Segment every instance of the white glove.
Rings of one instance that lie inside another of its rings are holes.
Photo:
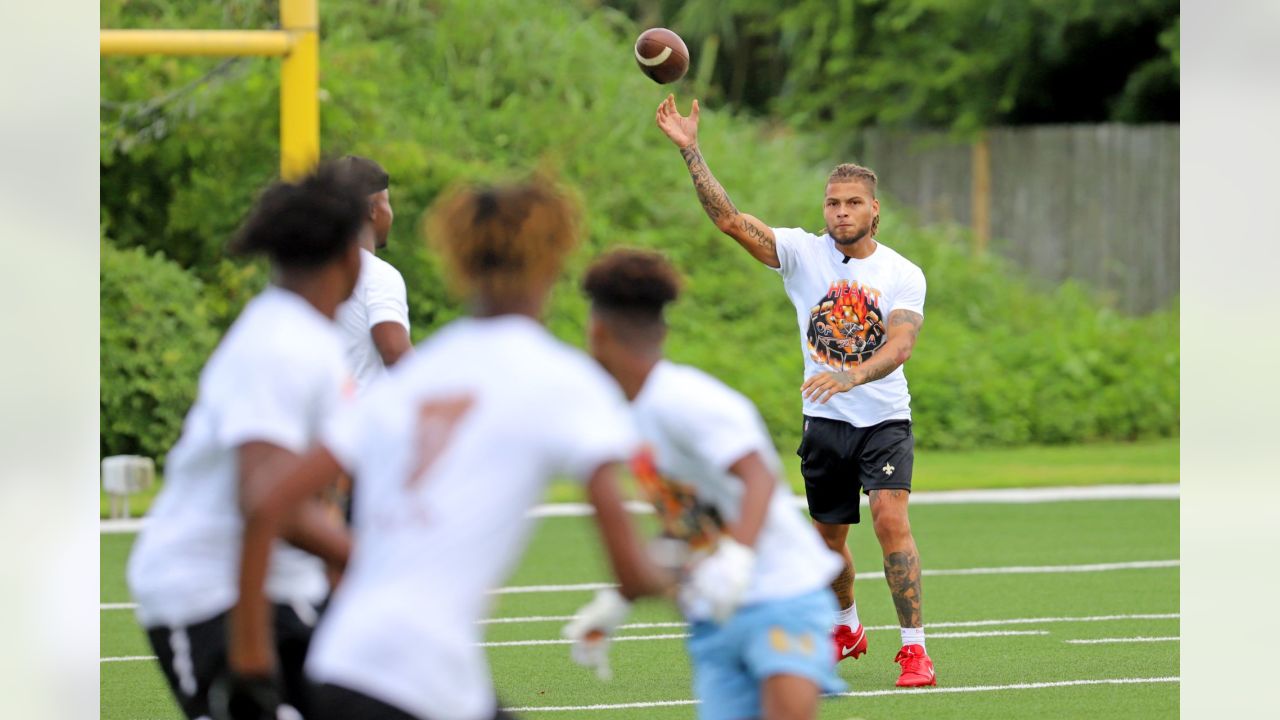
[[[574,619],[562,628],[562,636],[573,641],[571,648],[571,657],[574,662],[596,670],[597,676],[604,682],[612,678],[608,660],[608,650],[610,639],[614,632],[627,618],[631,610],[631,603],[624,598],[613,587],[597,591],[595,598],[576,613]]]
[[[721,537],[715,552],[696,564],[680,593],[682,603],[690,614],[696,616],[708,616],[717,623],[724,623],[740,606],[751,579],[755,561],[754,550],[737,542],[727,535]]]

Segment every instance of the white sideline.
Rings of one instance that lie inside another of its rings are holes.
[[[916,688],[846,692],[828,697],[870,697],[892,695],[915,695],[924,696],[941,693],[961,693],[1040,689],[1078,686],[1171,683],[1180,683],[1180,676],[1142,678],[1108,678],[997,685]],[[505,708],[506,712],[521,713],[544,712],[568,712],[590,710],[610,710],[692,705],[699,704],[697,700],[660,701],[579,706],[534,706]]]
[[[928,628],[978,627],[1020,624],[1058,623],[1069,622],[1095,622],[1129,620],[1159,620],[1180,619],[1179,613],[1164,613],[1162,614],[1123,614],[1094,616],[1017,618],[986,620],[939,622],[928,622]],[[550,622],[567,622],[577,617],[572,615],[556,615],[554,616],[522,616],[489,618],[478,621],[477,625],[512,624],[526,624]],[[680,621],[664,622],[632,623],[622,625],[619,629],[669,629],[686,627],[687,623]],[[132,603],[106,603],[101,605],[101,610],[122,610],[133,609],[137,606]],[[867,631],[898,630],[898,625],[866,626]]]
[[[995,631],[989,634],[967,633],[943,633],[931,632],[936,628],[978,627],[1000,625],[1133,620],[1157,620],[1180,619],[1179,613],[1137,614],[1061,617],[1020,618],[941,622],[928,624],[930,638],[950,638],[1019,635],[1044,635],[1048,631]],[[509,641],[479,643],[483,647],[494,647],[568,644],[568,640],[554,639],[550,640]],[[570,620],[574,616],[534,616],[518,618],[499,618],[478,623],[485,624],[492,622],[557,622]],[[685,638],[688,634],[663,634],[615,637],[614,641],[634,641]],[[620,629],[667,628],[681,628],[687,625],[681,622],[667,623],[640,623],[624,625]],[[152,660],[153,656],[100,657],[100,662],[114,662]],[[897,625],[867,626],[868,631],[899,630]],[[1120,638],[1116,641],[1126,641],[1130,639]],[[1082,642],[1070,640],[1066,642]]]
[[[922,571],[922,576],[963,576],[984,575],[1082,573],[1127,570],[1177,568],[1181,565],[1179,559],[1165,560],[1137,561],[1130,562],[1043,566],[1003,566],[979,568],[928,569]],[[577,584],[512,586],[504,587],[489,591],[489,594],[521,594],[593,591],[615,586],[609,583],[582,583]],[[136,608],[136,603],[102,603],[99,610],[126,610]],[[883,579],[883,571],[857,574],[856,580]]]
[[[1174,636],[1152,637],[1140,637],[1130,637],[1082,639],[1075,639],[1065,640],[1064,642],[1070,644],[1096,644],[1119,643],[1152,642],[1180,642],[1180,637]]]
[[[1127,570],[1175,568],[1180,566],[1180,561],[1176,559],[1127,562],[1040,566],[1003,566],[974,568],[924,569],[921,576],[960,576],[983,575],[1081,573]],[[582,584],[514,586],[504,587],[489,592],[492,594],[515,594],[598,590],[615,585],[603,583],[584,583]],[[860,573],[854,578],[858,581],[884,579],[883,571]]]
[[[943,633],[928,633],[928,639],[968,638],[1049,635],[1049,631],[1039,630],[1029,630],[1027,631],[998,631]],[[573,640],[563,639],[545,639],[541,640],[493,641],[478,643],[479,647],[510,647],[556,645],[567,645],[572,644]],[[612,638],[614,642],[629,641],[644,641],[678,639],[689,638],[689,633],[659,634],[648,635],[618,636]]]
[[[997,631],[944,633],[929,633],[928,640],[1019,636],[1035,636],[1048,635],[1050,631],[1040,630],[1028,630],[1026,631]],[[493,648],[498,647],[515,647],[561,645],[570,645],[574,641],[567,639],[538,639],[536,640],[496,641],[476,643],[477,647]],[[689,637],[688,633],[617,636],[611,638],[613,642],[685,639]],[[119,662],[155,660],[154,656],[101,657],[100,662]]]
[[[120,657],[112,657],[100,658],[100,663],[115,662],[123,662],[144,661],[157,660],[156,656],[122,656]]]
[[[1022,504],[1073,501],[1106,500],[1163,500],[1180,499],[1179,484],[1130,484],[1079,487],[1015,488],[978,490],[922,491],[914,494],[910,500],[913,505],[994,503],[999,504]],[[589,516],[593,512],[586,503],[550,503],[536,506],[528,515],[536,518]],[[139,532],[145,523],[145,518],[107,519],[101,521],[100,530],[102,534],[125,534]],[[647,502],[629,501],[626,505],[631,512],[639,514],[652,514],[652,508]],[[795,503],[802,508],[806,507],[805,498],[795,495]],[[867,506],[868,498],[864,495],[861,500],[863,506]]]
[[[1069,617],[1014,618],[1007,619],[941,622],[931,622],[926,625],[930,631],[939,628],[981,627],[1021,624],[1060,623],[1069,622],[1093,622],[1131,620],[1159,620],[1180,619],[1180,613],[1163,613],[1161,614],[1133,614]],[[561,616],[539,616],[494,618],[482,620],[477,623],[481,625],[550,622],[567,622],[577,616],[563,615]],[[687,623],[680,621],[664,622],[632,623],[621,625],[618,629],[667,629],[687,627]],[[866,631],[895,631],[900,629],[898,625],[865,626]],[[935,636],[931,631],[929,637]]]

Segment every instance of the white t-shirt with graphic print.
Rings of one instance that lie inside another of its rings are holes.
[[[653,368],[632,405],[641,435],[652,454],[660,482],[682,486],[663,496],[679,503],[682,496],[689,505],[684,512],[703,512],[712,507],[726,525],[739,521],[744,486],[742,480],[728,471],[731,465],[753,452],[759,453],[766,466],[780,478],[784,477],[777,454],[757,409],[748,399],[701,370],[663,360]],[[841,558],[829,550],[795,505],[789,487],[779,481],[770,499],[766,515],[755,545],[756,563],[743,602],[748,605],[770,600],[790,598],[827,587],[841,567]],[[706,619],[705,609],[684,607],[685,614],[693,620]]]
[[[199,623],[229,609],[238,598],[240,552],[243,524],[239,503],[239,446],[253,441],[266,442],[300,455],[311,445],[325,417],[339,404],[348,380],[339,336],[332,322],[297,294],[272,285],[248,303],[201,371],[196,401],[185,419],[181,437],[168,455],[165,484],[130,555],[126,578],[143,627],[175,627]],[[329,591],[322,560],[278,540],[273,550],[266,586],[267,595],[277,603],[319,605]]]
[[[321,442],[354,479],[353,552],[342,581],[312,640],[306,666],[309,679],[350,688],[417,716],[443,720],[491,718],[497,708],[477,622],[489,614],[493,590],[506,578],[523,549],[532,525],[527,511],[542,499],[546,484],[554,475],[585,481],[604,463],[626,461],[636,450],[637,438],[622,391],[592,359],[559,341],[537,322],[521,316],[458,320],[445,327],[336,416],[321,433]]]
[[[852,369],[875,353],[887,339],[887,315],[900,308],[923,315],[926,291],[925,277],[920,268],[881,242],[870,256],[862,260],[845,257],[837,248],[829,235],[815,235],[799,228],[773,228],[785,291],[795,308],[805,369],[805,380],[822,372]],[[859,428],[894,419],[911,419],[910,394],[902,366],[883,378],[835,395],[822,405],[805,399],[803,414],[847,422]]]
[[[371,335],[372,328],[384,322],[393,322],[403,325],[408,332],[410,325],[408,313],[406,286],[402,276],[396,268],[367,250],[361,248],[362,265],[358,280],[351,297],[338,307],[335,319],[343,335],[347,360],[358,391],[362,390],[374,380],[386,373],[385,366]]]

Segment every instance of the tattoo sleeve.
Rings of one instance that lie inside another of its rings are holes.
[[[861,383],[869,383],[887,376],[903,364],[910,355],[923,322],[923,317],[918,313],[906,310],[893,310],[887,319],[889,330],[887,344],[857,368]]]
[[[918,555],[901,552],[894,552],[885,556],[884,561],[885,574],[899,619],[901,627],[922,627],[921,599],[922,595],[920,579],[921,575]]]
[[[741,217],[741,227],[748,237],[760,245],[772,251],[775,250],[775,241],[759,228],[760,227],[750,221],[746,216]]]
[[[700,151],[695,144],[680,150],[688,168],[701,205],[711,220],[719,225],[723,219],[729,219],[737,216],[739,212],[727,195],[724,189],[711,173]]]

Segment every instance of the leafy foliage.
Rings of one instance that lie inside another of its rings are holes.
[[[696,72],[709,80],[699,91],[742,108],[779,115],[811,128],[832,128],[838,133],[869,125],[951,127],[962,134],[995,124],[1125,121],[1129,122],[1176,121],[1178,115],[1177,0],[1137,0],[1121,3],[1091,0],[609,0],[644,24],[668,24],[689,42]]]
[[[217,334],[208,321],[200,282],[158,253],[153,255],[140,248],[120,250],[105,241],[101,244],[100,421],[102,454],[139,454],[162,459],[178,436],[184,416],[194,398],[198,372],[216,343]]]
[[[659,88],[637,71],[629,48],[639,26],[622,12],[542,0],[440,0],[425,4],[387,0],[380,3],[322,2],[322,142],[328,154],[357,153],[376,158],[388,168],[397,219],[385,257],[405,275],[415,341],[463,311],[445,292],[439,261],[426,250],[420,220],[423,210],[451,181],[509,179],[535,168],[554,171],[583,204],[586,234],[548,308],[548,325],[559,337],[581,345],[586,305],[575,285],[585,264],[604,248],[622,245],[661,249],[687,274],[687,294],[671,311],[670,355],[715,374],[755,400],[780,446],[792,446],[799,433],[801,362],[795,317],[774,273],[751,259],[707,221],[695,199],[681,156],[653,125],[654,109],[671,89],[687,113],[691,83]],[[925,268],[931,290],[920,348],[908,366],[921,445],[940,447],[1168,435],[1177,429],[1177,314],[1146,319],[1122,318],[1075,288],[1042,293],[992,259],[975,259],[942,235],[915,229],[890,208],[882,218],[883,240]],[[278,82],[273,65],[251,59],[229,71],[202,59],[106,59],[102,65],[102,94],[118,111],[103,110],[103,219],[108,237],[118,246],[161,250],[206,284],[208,320],[223,329],[267,278],[262,266],[231,264],[220,251],[256,192],[275,172]],[[826,174],[837,159],[831,144],[816,135],[747,119],[704,102],[701,141],[706,158],[739,207],[777,226],[821,227],[821,194]],[[238,2],[234,13],[192,0],[153,0],[104,8],[104,26],[256,26],[272,22],[260,3]],[[147,115],[134,105],[188,86],[211,72],[206,81]]]

